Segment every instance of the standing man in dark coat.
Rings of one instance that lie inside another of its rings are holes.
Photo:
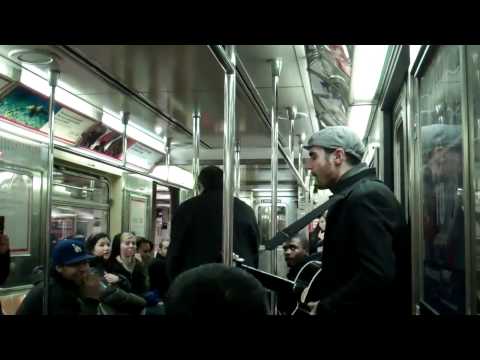
[[[186,201],[180,205],[174,214],[172,220],[170,245],[167,256],[167,272],[171,282],[179,274],[191,268],[204,264],[222,261],[223,196],[223,171],[216,166],[208,166],[200,172],[198,180],[203,189],[201,194]],[[244,259],[247,265],[258,267],[259,231],[254,212],[248,205],[234,197],[233,232],[233,251]]]
[[[305,149],[309,151],[308,167],[316,178],[320,189],[329,189],[335,194],[343,194],[344,198],[335,203],[328,211],[322,262],[322,271],[317,279],[315,290],[317,302],[311,304],[313,314],[380,315],[410,315],[410,249],[408,233],[402,209],[391,190],[375,177],[375,169],[366,167],[361,161],[364,151],[364,147],[360,139],[350,128],[342,126],[334,126],[323,129],[312,135]]]

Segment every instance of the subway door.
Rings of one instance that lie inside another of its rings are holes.
[[[393,154],[394,172],[394,192],[399,202],[403,205],[406,217],[408,217],[408,196],[406,184],[407,182],[407,136],[406,125],[407,123],[406,118],[407,114],[406,107],[406,84],[404,84],[397,100],[394,106],[393,114],[394,128]]]
[[[123,220],[122,231],[126,231],[134,233],[135,235],[143,237],[147,239],[151,239],[152,204],[153,192],[153,181],[141,176],[138,176],[134,174],[124,174],[123,177],[123,205],[122,218]]]
[[[408,123],[407,88],[406,80],[402,87],[398,97],[393,107],[392,122],[393,120],[393,190],[396,197],[403,207],[404,216],[410,227],[409,195],[410,187],[407,186],[409,174],[408,159],[409,154],[408,149]],[[410,236],[410,255],[411,263],[410,267],[411,271],[411,288],[410,286],[411,310],[412,315],[416,313],[417,295],[417,288],[418,278],[416,271],[412,241]]]

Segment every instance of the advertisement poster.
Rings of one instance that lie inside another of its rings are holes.
[[[38,94],[22,86],[17,86],[3,97],[0,101],[0,114],[10,120],[21,124],[31,128],[39,130],[48,123],[48,117],[49,99]],[[60,105],[55,104],[54,111],[56,114],[61,109]]]
[[[82,115],[70,110],[66,108],[61,108],[55,115],[55,119],[54,123],[55,127],[54,132],[55,137],[65,140],[72,143],[76,143],[83,133],[93,125],[97,122]],[[48,124],[45,124],[40,130],[48,134]]]
[[[103,124],[96,121],[60,105],[56,103],[54,108],[55,116],[55,137],[71,143],[117,159],[121,158],[123,145],[122,138],[122,134],[110,129]],[[10,121],[15,122],[29,128],[48,133],[48,113],[49,99],[23,86],[18,85],[7,93],[0,100],[0,115]],[[128,139],[128,146],[135,144],[134,140]]]
[[[99,153],[118,159],[122,159],[123,138],[121,133],[115,131],[107,127],[101,123],[95,123],[84,131],[77,142],[77,146],[84,147]],[[135,140],[128,138],[127,141],[127,149],[132,146],[137,142]]]
[[[133,232],[136,236],[140,236],[144,237],[146,233],[146,220],[147,202],[145,199],[137,198],[130,198],[130,212],[129,227],[129,231]]]

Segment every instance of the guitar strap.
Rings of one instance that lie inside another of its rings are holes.
[[[279,246],[292,237],[316,218],[320,217],[321,215],[333,205],[339,201],[345,198],[347,194],[343,193],[338,193],[331,196],[328,201],[327,201],[316,208],[315,209],[293,223],[276,234],[266,246],[267,250],[272,250]]]

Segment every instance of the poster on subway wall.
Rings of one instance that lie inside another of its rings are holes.
[[[117,159],[121,159],[123,146],[123,135],[120,133],[107,127],[103,124],[98,122],[93,124],[82,133],[76,143],[77,146],[86,148],[94,151]],[[127,148],[129,148],[137,142],[129,137],[127,140]]]
[[[95,152],[117,159],[121,159],[123,147],[122,134],[109,128],[100,122],[65,106],[56,102],[54,107],[55,119],[55,128],[54,130],[55,138],[75,146],[86,148]],[[48,134],[48,118],[49,98],[22,85],[18,84],[7,90],[1,95],[0,102],[0,121],[6,121],[44,134]],[[137,142],[132,139],[128,139],[127,146],[131,147]]]
[[[49,99],[23,86],[16,86],[6,93],[0,100],[0,115],[8,120],[31,129],[39,130],[48,123],[48,119]],[[54,111],[56,114],[61,108],[59,104],[55,104]]]
[[[89,128],[97,122],[85,116],[73,111],[63,107],[55,114],[54,129],[54,133],[55,137],[73,144],[75,144],[82,134]],[[39,130],[48,134],[48,124],[46,124]]]
[[[55,117],[55,125],[54,132],[55,138],[65,143],[92,151],[118,160],[122,160],[123,148],[123,137],[122,133],[109,128],[105,124],[69,108],[57,102],[54,107]],[[47,135],[49,126],[48,121],[49,98],[20,84],[14,84],[10,89],[6,89],[0,97],[0,120],[15,124],[24,128]],[[164,155],[138,142],[131,138],[127,138],[127,162],[147,170],[152,169]]]

